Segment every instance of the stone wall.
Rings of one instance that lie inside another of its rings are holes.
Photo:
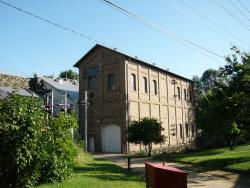
[[[16,87],[28,89],[29,87],[29,80],[30,80],[29,78],[25,78],[23,77],[10,75],[2,74],[0,72],[0,86],[9,87],[18,88]]]

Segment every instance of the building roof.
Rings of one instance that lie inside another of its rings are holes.
[[[15,92],[19,95],[24,96],[32,96],[32,92],[31,94],[28,90],[21,88],[15,88],[17,89],[10,87],[8,87],[0,86],[0,98],[4,98],[11,94],[11,93]],[[35,97],[39,97],[37,95],[33,93],[34,98]]]
[[[169,71],[161,68],[149,63],[139,59],[137,57],[133,57],[127,54],[117,51],[117,49],[112,49],[102,45],[98,44],[97,44],[89,50],[83,57],[74,64],[74,67],[79,67],[80,63],[83,61],[90,55],[99,48],[107,49],[108,50],[120,55],[122,55],[129,59],[130,60],[132,60],[138,63],[139,64],[149,67],[156,70],[173,76],[176,77],[183,79],[190,82],[194,82],[192,80],[179,75]]]
[[[78,81],[70,80],[69,79],[57,78],[56,79],[54,78],[43,77],[42,80],[56,89],[64,91],[68,91],[79,92],[79,85]]]

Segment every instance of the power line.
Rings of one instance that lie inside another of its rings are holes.
[[[61,29],[72,33],[79,36],[87,39],[96,43],[98,43],[108,47],[112,49],[115,49],[110,46],[98,41],[93,38],[81,33],[64,26],[50,20],[34,14],[32,13],[17,7],[4,1],[0,0],[0,4],[1,3],[5,5],[16,10],[24,13],[35,18],[45,22]],[[195,44],[191,45],[187,43],[189,42],[184,43],[185,39],[182,40],[175,36],[179,41],[189,48],[190,48],[201,54],[202,54],[220,63],[222,63],[209,55],[199,51],[197,50],[200,49],[202,49],[202,50],[214,55],[215,56],[219,57],[224,59],[224,57],[212,52],[212,51],[210,52],[204,48],[203,50],[202,47],[199,48],[197,44],[196,48],[195,49]],[[147,26],[152,28],[150,29],[155,29],[155,26],[158,26],[152,23],[151,22],[151,26],[148,24]],[[119,10],[121,13],[134,19],[134,17],[128,14],[125,14],[123,11]],[[159,25],[158,27],[159,27],[158,30],[160,29]],[[146,22],[143,24],[147,24]],[[117,8],[116,10],[118,10]]]
[[[229,0],[230,4],[237,10],[238,10],[239,13],[249,21],[250,21],[250,20],[238,7],[230,0]]]
[[[225,29],[225,28],[218,24],[208,17],[196,9],[192,7],[185,2],[181,0],[178,2],[180,2],[186,7],[198,15],[209,23],[220,29],[222,31],[228,35],[229,35],[235,39],[246,45],[248,48],[249,46],[249,44],[248,44],[235,35],[229,31]]]
[[[240,3],[238,4],[242,4],[241,5],[250,15],[250,11],[240,0],[236,0]]]
[[[72,33],[79,36],[87,39],[93,42],[105,45],[106,46],[108,46],[98,41],[91,37],[76,31],[62,25],[58,24],[57,23],[50,20],[34,14],[32,13],[17,7],[13,5],[8,3],[1,0],[0,0],[0,4],[1,3],[7,6],[15,9],[28,15],[45,22],[55,26],[56,27],[57,27],[64,30]]]
[[[216,0],[213,1],[218,5],[216,6],[218,6],[229,15],[243,27],[249,31],[250,31],[248,24],[247,27],[244,23],[243,24],[241,20],[230,11],[226,9],[223,5]]]
[[[160,31],[161,32],[165,34],[171,35],[172,37],[176,39],[183,44],[184,43],[201,50],[214,56],[224,59],[224,57],[213,51],[206,48],[183,37],[170,30],[155,23],[142,17],[135,14],[130,11],[123,8],[107,0],[102,0],[104,1],[106,5],[108,5],[115,10],[137,21],[154,30]]]

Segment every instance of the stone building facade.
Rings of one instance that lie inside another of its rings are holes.
[[[140,150],[141,146],[128,143],[126,131],[128,127],[133,120],[140,120],[145,117],[155,118],[159,120],[164,128],[164,134],[167,138],[166,142],[162,145],[155,145],[154,148],[163,147],[173,147],[185,144],[191,144],[194,140],[196,134],[193,95],[193,82],[190,80],[135,58],[106,47],[97,44],[84,56],[74,66],[79,68],[79,83],[80,101],[84,101],[84,91],[88,90],[88,97],[90,105],[88,107],[88,136],[89,150],[97,152],[111,152],[126,153]],[[79,115],[80,127],[80,131],[84,136],[84,106],[80,104]]]

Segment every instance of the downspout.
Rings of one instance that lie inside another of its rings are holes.
[[[129,107],[128,104],[129,106],[128,99],[128,62],[130,59],[129,57],[129,60],[125,60],[125,80],[126,84],[125,82],[126,90],[125,88],[126,101],[125,99],[126,105],[126,129],[128,128],[129,124],[129,116],[128,111]],[[127,155],[130,151],[129,143],[127,139],[126,142],[126,144],[127,142],[126,147],[127,145],[126,150]]]

